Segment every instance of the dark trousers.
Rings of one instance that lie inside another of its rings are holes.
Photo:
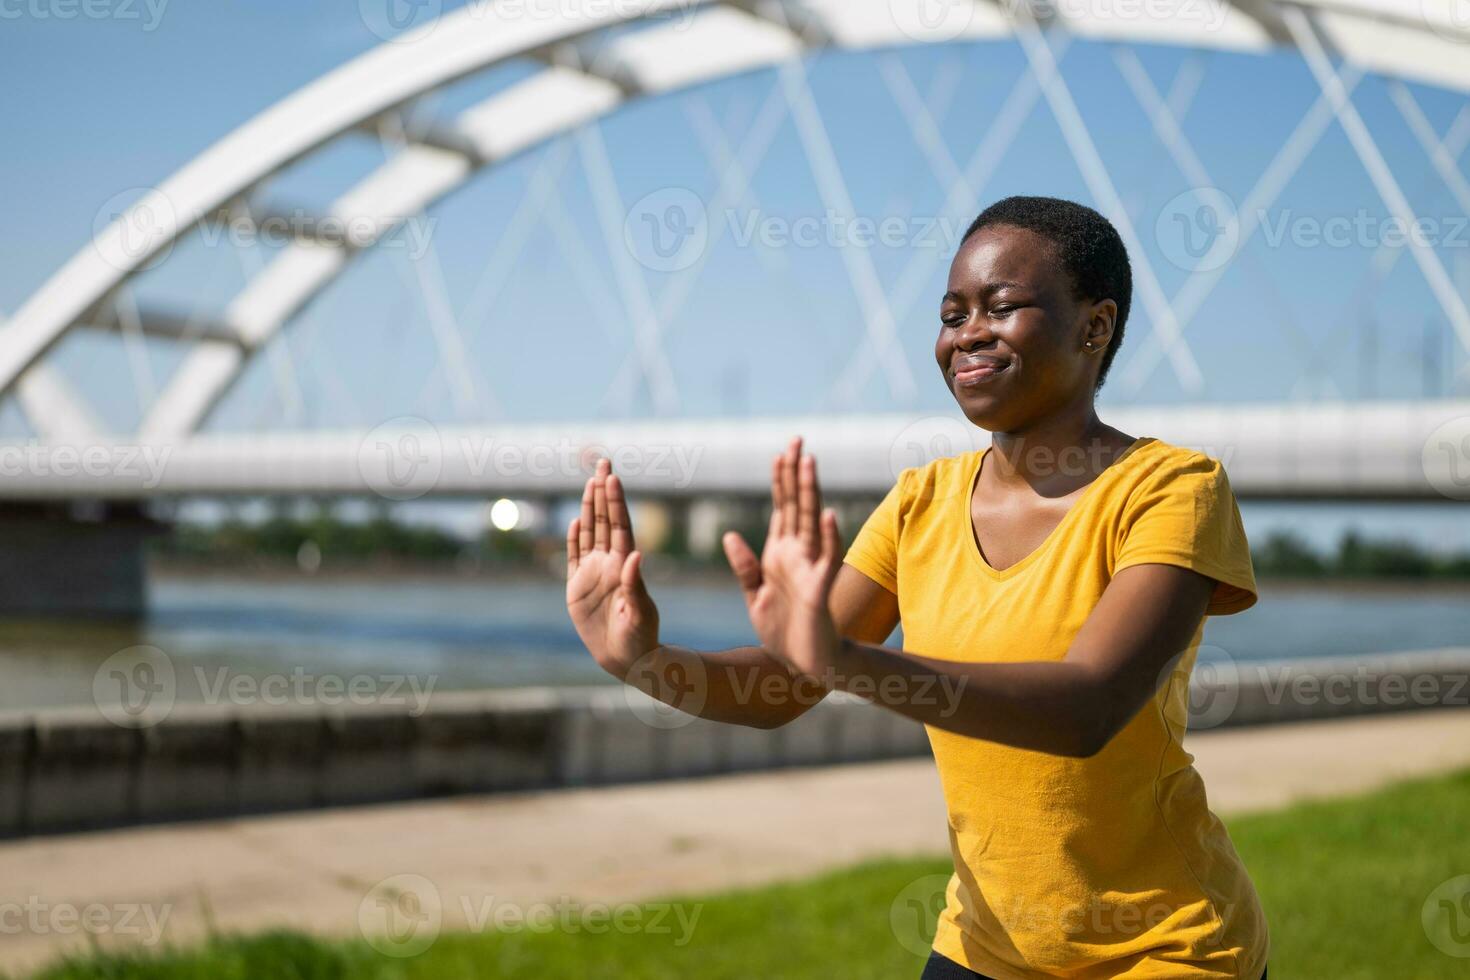
[[[936,951],[932,951],[920,979],[921,980],[991,980],[950,960]],[[1260,980],[1267,980],[1267,973],[1264,968]]]

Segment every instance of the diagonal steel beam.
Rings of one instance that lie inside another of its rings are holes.
[[[1260,228],[1261,218],[1277,199],[1325,132],[1333,117],[1332,104],[1324,92],[1315,100],[1234,214],[1228,216],[1226,234],[1238,234],[1236,252],[1244,249]],[[1229,268],[1227,264],[1193,274],[1174,297],[1173,305],[1181,330],[1185,329]],[[1166,352],[1162,338],[1153,334],[1146,336],[1122,374],[1125,390],[1131,394],[1140,389]],[[1343,85],[1349,92],[1362,79],[1362,72],[1355,70],[1343,75]]]
[[[929,163],[940,183],[949,188],[935,224],[942,229],[970,219],[979,205],[979,194],[991,178],[1040,98],[1040,87],[1034,73],[1026,71],[1016,80],[982,139],[970,157],[963,171],[959,171],[942,139],[914,134],[922,149],[926,144],[937,158]],[[948,253],[936,248],[916,250],[902,270],[890,293],[893,311],[900,317],[912,308],[940,262],[948,260]],[[876,366],[876,353],[869,345],[861,345],[834,388],[835,404],[850,403]],[[910,80],[908,87],[895,75],[891,89],[911,127],[922,127],[938,134],[939,128],[932,111],[917,95]],[[1058,62],[1069,41],[1064,36],[1056,48]],[[958,174],[957,179],[944,179],[940,173]],[[947,159],[940,163],[938,155]]]
[[[1153,268],[1152,261],[1141,242],[1065,82],[1056,68],[1055,56],[1045,36],[1034,22],[1023,16],[1016,19],[1015,28],[1029,62],[1041,83],[1042,90],[1092,196],[1115,225],[1132,259],[1138,296],[1152,321],[1153,331],[1163,341],[1179,379],[1186,391],[1197,393],[1203,388],[1203,377],[1182,336],[1182,330]]]
[[[856,211],[831,142],[812,95],[804,67],[800,61],[790,61],[779,67],[778,74],[806,157],[826,209],[833,214],[855,217]],[[839,254],[858,301],[869,344],[873,345],[875,355],[882,351],[882,361],[891,394],[900,402],[907,402],[916,394],[916,387],[905,356],[897,337],[894,319],[870,255],[866,249],[847,246],[839,248]]]
[[[1332,65],[1313,21],[1301,8],[1285,7],[1281,15],[1297,43],[1300,52],[1323,92],[1329,97],[1338,120],[1387,209],[1407,228],[1415,227],[1417,217]],[[1433,247],[1409,233],[1407,244],[1430,288],[1466,349],[1470,352],[1470,310],[1454,285]]]

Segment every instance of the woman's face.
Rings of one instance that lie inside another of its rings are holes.
[[[973,423],[992,432],[1017,431],[1081,398],[1090,401],[1102,355],[1111,336],[1116,305],[1111,299],[1097,302],[1076,299],[1071,279],[1055,256],[1051,242],[1033,232],[1009,225],[992,225],[978,231],[963,244],[953,260],[940,313],[941,324],[935,350],[937,362],[958,404]]]

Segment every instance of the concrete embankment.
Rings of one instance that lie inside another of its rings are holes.
[[[120,727],[89,708],[0,715],[0,837],[441,796],[609,784],[915,756],[929,751],[923,727],[853,697],[832,695],[791,724],[770,732],[713,723],[671,712],[628,688],[525,688],[436,695],[420,715],[403,708],[237,707],[180,704],[148,728]],[[1194,675],[1190,709],[1196,730],[1470,704],[1470,648],[1366,657],[1205,666]]]

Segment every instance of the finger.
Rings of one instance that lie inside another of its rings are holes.
[[[608,550],[609,542],[609,522],[606,495],[606,479],[610,465],[606,459],[600,459],[598,464],[593,486],[594,526],[593,541],[595,550]]]
[[[790,443],[783,459],[782,470],[782,534],[797,534],[798,504],[797,467],[801,449],[801,437],[795,437]]]
[[[580,545],[579,541],[580,525],[580,518],[573,518],[568,527],[566,544],[568,563],[568,576],[576,572],[580,559]]]
[[[579,523],[579,554],[585,554],[593,550],[594,506],[594,479],[588,480],[584,488]]]
[[[772,467],[772,504],[771,517],[767,533],[768,540],[779,537],[781,526],[782,502],[782,483],[781,470],[784,457],[780,455],[773,458]]]
[[[636,594],[646,594],[640,574],[642,559],[641,552],[633,551],[624,562],[620,572],[620,586]]]
[[[606,480],[606,492],[609,514],[611,550],[615,553],[628,553],[633,551],[635,546],[629,513],[626,503],[620,478],[611,473]]]
[[[842,548],[835,509],[827,508],[821,515],[821,560],[826,566],[824,577],[829,590],[840,568],[842,553]]]
[[[798,524],[800,537],[808,557],[815,559],[818,555],[820,546],[818,525],[822,517],[816,479],[816,460],[808,455],[800,458],[798,478]]]
[[[759,588],[761,583],[760,563],[754,552],[738,532],[730,531],[723,536],[722,541],[726,557],[743,592],[750,598]]]

